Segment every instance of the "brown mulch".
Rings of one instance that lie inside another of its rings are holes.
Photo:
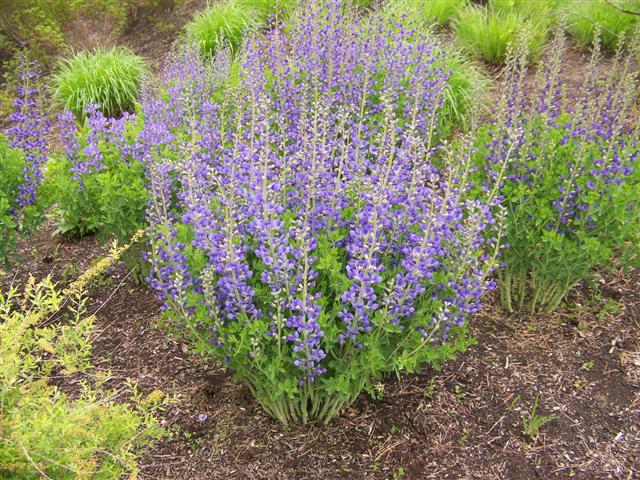
[[[199,480],[224,479],[533,479],[537,478],[636,479],[640,470],[640,272],[608,277],[594,288],[585,286],[573,293],[566,306],[555,316],[531,318],[506,317],[491,297],[484,312],[471,320],[471,331],[478,343],[438,372],[428,369],[421,374],[385,379],[383,399],[374,401],[365,394],[329,426],[314,424],[284,427],[264,414],[245,387],[233,381],[227,373],[192,356],[186,345],[159,328],[159,303],[149,288],[134,283],[121,263],[91,289],[89,309],[98,309],[93,359],[95,367],[113,372],[112,387],[124,387],[130,378],[146,393],[159,389],[170,394],[173,402],[161,413],[164,425],[172,432],[172,438],[160,442],[141,457],[142,478]],[[63,284],[107,250],[92,239],[60,241],[47,229],[23,244],[21,265],[2,279],[5,286],[11,277],[22,282],[29,271],[38,278],[50,273]],[[525,435],[522,428],[537,395],[539,399],[538,415],[553,416],[534,439]]]

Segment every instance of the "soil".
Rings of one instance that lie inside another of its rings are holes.
[[[438,372],[427,368],[422,374],[385,379],[383,398],[375,400],[364,394],[329,426],[313,423],[285,428],[265,414],[246,388],[231,379],[230,374],[191,355],[186,344],[160,328],[159,303],[149,288],[134,283],[123,264],[119,264],[89,290],[89,311],[97,311],[93,358],[95,368],[112,371],[111,387],[124,388],[131,379],[144,394],[159,389],[171,395],[171,403],[160,413],[163,423],[173,434],[146,452],[140,459],[143,479],[435,479],[628,479],[639,478],[640,459],[640,270],[623,274],[609,273],[594,285],[579,287],[556,315],[530,318],[503,315],[495,297],[488,297],[486,309],[470,321],[471,333],[478,343]],[[64,285],[108,250],[92,238],[66,239],[53,236],[51,226],[24,242],[20,265],[3,276],[1,284],[23,282],[30,274],[39,279],[49,274]],[[539,404],[535,415],[553,417],[535,433],[527,436],[523,431],[536,397]]]
[[[179,39],[183,26],[192,19],[195,13],[204,9],[210,1],[204,0],[158,0],[157,5],[153,8],[146,7],[137,9],[118,39],[118,43],[126,45],[139,55],[147,59],[154,71],[158,71],[162,66],[167,55],[175,41]]]

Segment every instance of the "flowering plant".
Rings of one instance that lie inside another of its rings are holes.
[[[22,54],[18,66],[18,81],[17,95],[14,101],[14,111],[7,117],[12,126],[6,130],[7,137],[0,136],[0,261],[7,261],[9,256],[14,253],[17,234],[28,232],[42,217],[44,197],[39,198],[40,188],[43,176],[42,168],[48,151],[47,136],[51,128],[42,108],[42,94],[39,86],[37,65]]]
[[[540,85],[535,98],[529,99],[524,95],[525,61],[516,54],[511,59],[505,93],[494,123],[482,131],[475,163],[477,170],[474,176],[477,198],[481,198],[488,192],[497,192],[508,213],[506,241],[509,245],[503,258],[507,266],[499,274],[502,303],[508,312],[526,307],[532,313],[555,309],[571,288],[586,277],[594,266],[604,265],[618,254],[625,261],[636,252],[640,220],[640,173],[637,168],[639,126],[630,115],[636,96],[637,74],[630,69],[630,58],[624,60],[621,50],[604,81],[596,78],[599,49],[595,48],[579,91],[568,102],[565,88],[559,79],[564,38],[558,33],[551,58],[544,63],[539,73]]]
[[[57,233],[81,236],[96,234],[99,240],[114,239],[126,242],[133,233],[146,225],[145,212],[147,198],[144,167],[137,152],[136,139],[140,129],[138,118],[134,115],[125,113],[120,118],[108,118],[95,106],[90,106],[83,125],[78,125],[73,114],[67,111],[59,117],[58,128],[61,134],[62,151],[50,160],[48,167],[50,181],[48,182],[56,200],[54,215],[57,222]],[[132,270],[133,278],[142,281],[146,275],[148,268],[142,257],[143,241],[134,245],[123,254],[122,260]]]
[[[437,67],[441,49],[415,31],[380,19],[358,20],[336,2],[309,2],[286,35],[276,30],[265,39],[250,39],[242,53],[239,85],[219,95],[230,63],[228,54],[220,54],[211,69],[189,54],[171,67],[162,94],[143,100],[145,124],[141,137],[149,178],[150,283],[157,289],[170,319],[192,339],[202,353],[224,363],[246,384],[268,413],[284,423],[316,419],[328,422],[384,372],[417,371],[424,362],[436,366],[470,344],[465,332],[466,317],[480,309],[480,295],[492,285],[488,277],[495,264],[497,240],[485,241],[484,231],[495,221],[486,203],[462,200],[466,168],[437,169],[439,115],[448,73]]]
[[[144,211],[146,203],[145,186],[143,166],[135,154],[135,142],[138,126],[134,115],[126,114],[119,118],[106,117],[94,105],[88,109],[87,121],[79,127],[70,111],[59,116],[59,129],[61,133],[62,152],[50,165],[52,182],[55,189],[57,202],[56,213],[59,233],[69,233],[80,236],[95,234],[105,237],[115,237],[121,240],[127,239],[144,224]]]

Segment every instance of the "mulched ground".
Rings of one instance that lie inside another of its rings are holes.
[[[134,283],[121,263],[90,290],[90,311],[98,309],[93,359],[95,367],[113,372],[112,388],[126,387],[127,378],[136,382],[144,393],[159,389],[172,395],[172,403],[161,413],[164,425],[174,433],[141,457],[142,478],[200,480],[225,479],[566,479],[638,479],[640,462],[640,270],[623,275],[609,275],[594,287],[585,286],[573,293],[566,306],[555,316],[534,318],[506,317],[491,297],[484,312],[471,320],[472,332],[479,343],[441,370],[385,380],[383,398],[375,401],[363,393],[354,405],[328,427],[316,423],[285,428],[265,415],[245,387],[232,381],[227,373],[190,355],[186,345],[159,328],[158,301],[149,289]],[[91,238],[79,240],[54,238],[48,228],[24,243],[20,266],[4,276],[1,283],[25,281],[29,272],[38,278],[50,274],[62,283],[69,281],[107,250]],[[533,439],[522,432],[536,396],[539,400],[538,414],[555,417]]]

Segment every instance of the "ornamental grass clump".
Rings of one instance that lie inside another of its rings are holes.
[[[578,91],[570,94],[560,80],[561,62],[564,40],[559,34],[550,57],[540,66],[538,91],[528,99],[525,94],[526,60],[515,55],[509,63],[507,86],[495,122],[481,132],[479,150],[475,158],[477,172],[473,175],[479,199],[486,192],[498,192],[501,203],[508,213],[508,226],[505,239],[509,246],[502,257],[506,265],[499,275],[502,304],[507,311],[549,312],[555,309],[574,285],[587,278],[593,268],[610,264],[625,265],[635,255],[637,260],[638,233],[640,229],[640,174],[637,167],[639,127],[633,111],[636,100],[637,73],[631,70],[631,57],[625,58],[620,50],[605,78],[599,79],[596,74],[600,53],[595,47]]]
[[[197,62],[197,55],[176,63],[161,95],[144,102],[145,128],[142,138],[149,175],[150,282],[158,292],[170,321],[196,344],[201,354],[225,364],[250,390],[268,413],[283,423],[313,420],[330,421],[385,372],[415,372],[425,364],[437,366],[470,344],[465,329],[467,317],[481,308],[481,295],[493,285],[489,278],[498,248],[496,239],[484,239],[488,226],[495,223],[487,202],[464,200],[466,163],[456,157],[455,170],[438,170],[436,157],[441,155],[438,127],[448,72],[438,68],[441,49],[429,37],[374,16],[362,21],[333,0],[323,7],[310,1],[285,35],[277,30],[248,42],[242,54],[239,85],[212,102],[230,64],[229,55],[220,55],[212,68]]]
[[[514,44],[519,37],[526,38],[526,42],[529,58],[535,58],[545,43],[547,35],[547,19],[533,15],[528,15],[514,8],[504,8],[500,6],[493,6],[491,2],[486,6],[470,5],[458,11],[458,16],[454,24],[454,30],[456,38],[460,46],[475,56],[493,64],[503,65],[507,57],[508,46]]]
[[[287,19],[291,13],[297,2],[297,0],[235,0],[239,6],[251,10],[255,15],[260,24],[266,24],[270,22],[277,24],[282,20]]]
[[[574,0],[566,4],[567,30],[583,47],[591,47],[597,35],[603,48],[610,52],[615,52],[623,36],[630,36],[638,23],[640,11],[640,0],[614,0],[610,2],[603,0]]]
[[[140,57],[123,47],[117,47],[107,50],[99,49],[91,53],[87,52],[81,52],[62,62],[52,79],[53,97],[59,106],[74,113],[78,119],[83,119],[89,106],[96,104],[103,114],[110,117],[133,111],[135,106],[143,78],[147,72],[146,62]]]
[[[408,5],[419,18],[427,22],[439,25],[443,25],[456,15],[458,11],[467,5],[468,0],[416,0],[408,2]]]
[[[202,54],[211,56],[221,49],[227,48],[235,52],[241,47],[247,33],[258,26],[260,17],[264,10],[238,2],[227,0],[229,1],[216,2],[203,11],[198,13],[186,27],[186,39],[192,44],[198,46]],[[251,4],[263,3],[255,1]]]

